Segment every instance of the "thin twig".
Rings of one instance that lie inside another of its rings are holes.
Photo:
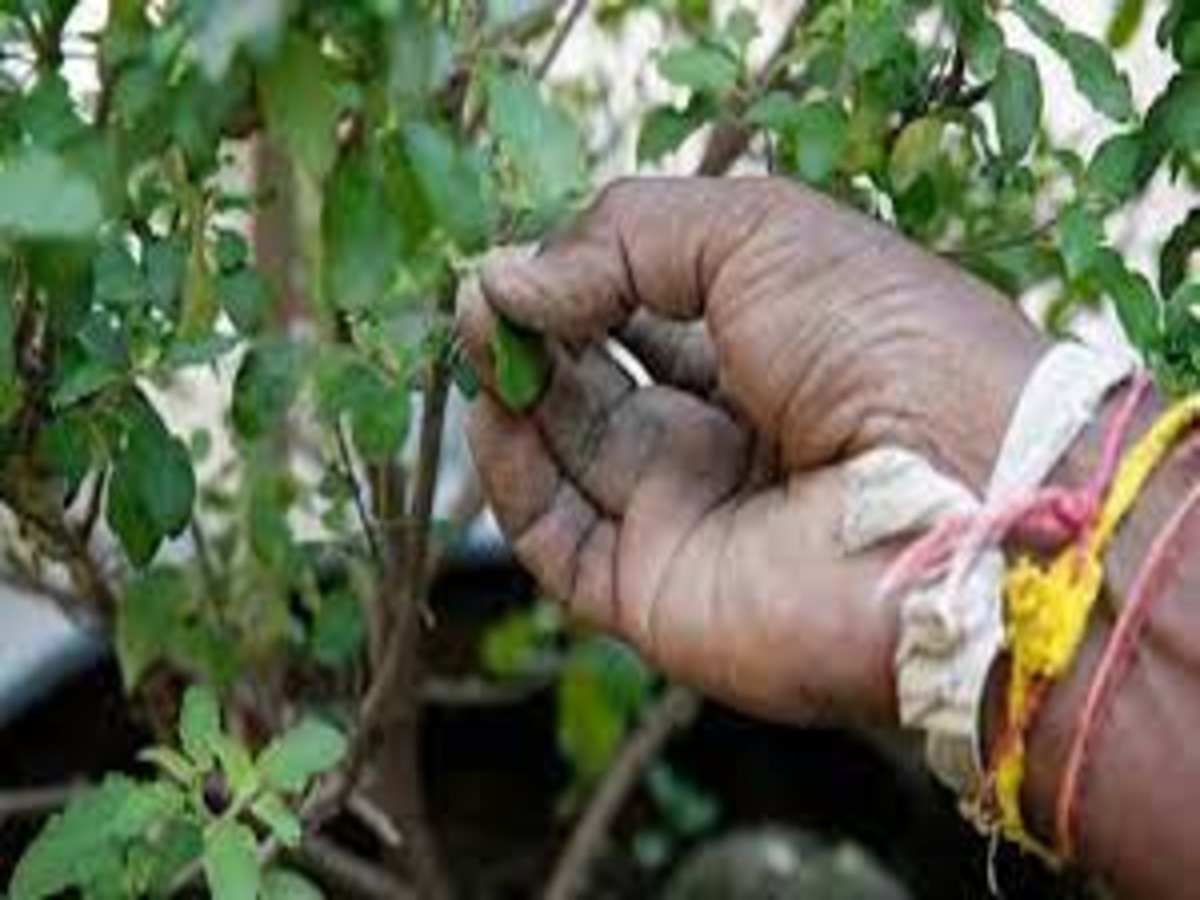
[[[70,783],[0,790],[0,823],[11,818],[36,818],[55,812],[68,804],[70,800],[89,787],[86,782]]]
[[[547,49],[533,71],[533,76],[536,80],[540,80],[546,76],[563,48],[575,27],[588,7],[588,0],[574,0],[567,13],[553,35]]]
[[[749,146],[753,131],[734,118],[719,122],[714,126],[696,171],[697,176],[718,176],[726,173]],[[778,76],[790,48],[793,34],[804,22],[815,4],[802,1],[793,12],[785,25],[778,42],[762,65],[754,79],[755,88],[760,89],[770,86]]]
[[[963,260],[1026,245],[1043,237],[1056,227],[1059,218],[1057,214],[1047,220],[1020,234],[1004,236],[996,239],[992,242],[957,248],[951,248],[939,251],[939,255],[955,260]]]
[[[357,476],[343,426],[339,422],[334,429],[335,436],[340,460],[345,471],[345,476],[350,489],[353,502],[372,556],[379,564],[383,559],[375,532],[374,526],[366,506],[361,486]]]
[[[686,688],[676,686],[670,688],[645,714],[638,728],[627,741],[590,800],[556,865],[543,900],[574,900],[586,883],[589,871],[605,845],[613,823],[628,798],[671,737],[694,721],[700,708],[700,699]]]
[[[342,889],[335,895],[360,897],[364,900],[414,900],[418,896],[410,887],[397,880],[380,867],[361,858],[329,839],[313,835],[305,837],[297,853],[298,858],[326,881]]]

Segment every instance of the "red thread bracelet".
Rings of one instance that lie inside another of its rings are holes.
[[[1076,726],[1056,803],[1055,826],[1058,851],[1064,858],[1070,858],[1074,851],[1076,821],[1081,790],[1080,782],[1101,723],[1101,716],[1111,703],[1116,689],[1134,661],[1140,635],[1147,622],[1153,601],[1161,592],[1182,547],[1180,541],[1192,516],[1200,507],[1200,484],[1197,484],[1156,537],[1149,550],[1130,590],[1130,597],[1120,616],[1091,682],[1085,701],[1076,718]]]

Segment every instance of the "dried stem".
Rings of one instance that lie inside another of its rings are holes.
[[[590,800],[555,867],[543,900],[574,900],[586,884],[589,871],[604,847],[613,823],[628,798],[671,737],[694,721],[700,709],[699,698],[688,689],[676,686],[670,688],[644,715],[638,728],[627,741]]]
[[[383,559],[373,523],[366,505],[363,492],[356,472],[344,429],[339,422],[334,431],[339,457],[344,470],[358,518],[372,556],[376,562],[381,564]]]

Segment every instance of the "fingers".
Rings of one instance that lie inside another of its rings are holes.
[[[640,305],[670,319],[694,319],[703,315],[706,295],[723,262],[790,191],[778,180],[678,179],[639,179],[617,182],[606,190],[588,212],[531,258],[507,256],[484,265],[483,288],[488,300],[513,320],[532,329],[571,341],[595,338],[626,320]]]
[[[551,595],[566,603],[573,615],[596,627],[609,628],[616,618],[614,581],[617,528],[561,472],[531,420],[509,414],[492,398],[483,395],[473,404],[466,426],[482,483],[501,528],[509,536],[515,554]]]
[[[703,396],[709,396],[716,390],[718,382],[716,350],[705,325],[699,322],[672,322],[642,310],[635,313],[618,331],[617,337],[638,359],[655,381]]]

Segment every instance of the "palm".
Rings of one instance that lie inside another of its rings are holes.
[[[837,543],[841,503],[837,463],[882,441],[906,443],[937,455],[945,447],[968,449],[941,461],[968,476],[979,476],[995,443],[994,429],[1009,398],[995,384],[1020,383],[1001,367],[929,357],[948,318],[957,318],[957,332],[989,335],[989,352],[1017,371],[1029,361],[1028,332],[1009,309],[988,301],[987,291],[866,219],[773,181],[640,183],[608,198],[532,263],[493,268],[485,278],[487,298],[515,320],[559,338],[551,384],[531,417],[511,416],[486,397],[473,410],[472,443],[488,493],[515,550],[553,595],[568,601],[577,615],[632,639],[662,669],[744,708],[788,718],[854,710],[878,717],[891,714],[890,656],[896,613],[875,603],[871,587],[884,562],[879,556],[847,557]],[[659,383],[639,387],[595,341],[614,332]],[[489,303],[466,304],[463,327],[478,356],[485,356],[492,315]],[[984,373],[975,383],[945,383],[945,370]],[[937,442],[941,433],[984,431],[973,440]]]

